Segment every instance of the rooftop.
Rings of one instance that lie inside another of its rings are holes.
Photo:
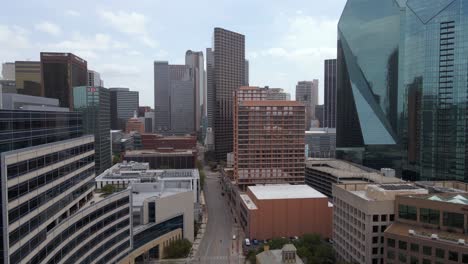
[[[398,195],[423,194],[428,194],[428,190],[418,187],[411,183],[397,183],[393,184],[352,184],[348,185],[344,184],[337,185],[337,187],[345,189],[359,197],[368,201],[391,201],[395,200],[395,196]]]
[[[267,100],[265,101],[242,101],[241,100],[240,105],[245,106],[304,106],[304,104],[300,102],[296,101],[292,101],[274,100]]]
[[[240,197],[243,202],[249,210],[254,210],[258,209],[257,207],[251,199],[247,194],[240,194]]]
[[[418,195],[408,195],[408,197],[420,199],[428,200],[447,203],[451,203],[463,205],[468,205],[468,194],[464,193],[440,193],[436,194]]]
[[[163,184],[157,183],[133,183],[132,186],[132,202],[133,206],[142,206],[145,200],[152,197],[162,198],[185,192],[191,192],[191,190],[186,188],[166,188]]]
[[[283,250],[288,251],[296,251],[295,246],[291,244],[287,244],[282,248],[284,249],[270,250],[264,251],[260,253],[256,256],[259,262],[262,264],[266,263],[271,264],[275,264],[292,263],[290,262],[285,262],[284,263],[282,254]],[[302,264],[304,263],[296,253],[296,255],[295,264]]]
[[[311,187],[307,185],[300,185],[278,184],[273,184],[271,185],[263,185],[249,186],[248,189],[255,195],[257,199],[261,200],[276,199],[294,199],[317,198],[328,198],[324,195]]]
[[[418,238],[422,240],[432,241],[436,240],[432,236],[433,234],[437,235],[437,241],[448,243],[461,246],[468,246],[465,242],[465,240],[468,244],[468,235],[462,233],[454,232],[449,232],[437,229],[430,228],[426,228],[419,226],[395,222],[386,229],[385,232],[386,233],[407,237],[411,237]],[[412,230],[413,234],[410,234],[410,230]]]

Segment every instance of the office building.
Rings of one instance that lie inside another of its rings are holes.
[[[132,91],[128,88],[109,88],[111,101],[110,100],[111,112],[111,128],[114,130],[125,130],[125,126],[127,121],[132,117],[133,117],[135,112],[138,111],[139,103],[139,92],[135,91]]]
[[[15,78],[17,93],[26,95],[37,96],[41,96],[41,62],[37,61],[15,61]]]
[[[246,185],[272,183],[304,183],[304,121],[305,109],[302,103],[294,101],[266,101],[266,88],[242,87],[236,91],[234,98],[235,102],[234,121],[234,179],[243,190]]]
[[[2,93],[17,93],[16,84],[17,83],[13,80],[0,80],[0,88]]]
[[[2,64],[2,80],[15,80],[15,63],[13,62],[7,62]]]
[[[204,65],[205,65],[203,53],[202,51],[194,52],[196,51],[187,50],[185,57],[185,65],[189,66],[193,71],[195,86],[194,96],[195,102],[195,127],[197,132],[201,133],[202,123],[203,118],[206,116],[206,89],[205,70]]]
[[[355,183],[347,184],[336,184],[332,186],[333,206],[333,235],[334,247],[338,260],[353,263],[374,264],[383,263],[385,258],[384,253],[384,232],[395,220],[395,210],[394,206],[395,198],[399,195],[410,194],[412,195],[429,193],[426,189],[407,183],[383,184]]]
[[[143,121],[136,117],[136,113],[133,118],[128,119],[128,120],[126,124],[126,128],[125,132],[127,133],[136,132],[140,134],[145,133],[145,124],[143,119]]]
[[[234,106],[233,93],[244,83],[245,75],[245,36],[241,34],[220,28],[214,28],[214,45],[213,49],[214,55],[214,86],[215,92],[214,125],[215,155],[217,160],[226,160],[226,154],[233,151],[233,120]]]
[[[249,61],[247,60],[245,60],[244,73],[244,77],[242,85],[245,86],[249,86]]]
[[[206,52],[206,74],[207,100],[207,127],[212,128],[214,127],[216,96],[214,82],[214,53],[212,49],[207,47]]]
[[[284,101],[284,100],[288,101],[291,100],[290,94],[285,92],[282,88],[269,88],[267,85],[266,88],[268,88],[266,98],[268,100],[279,100]]]
[[[323,127],[336,128],[336,101],[337,71],[337,59],[328,59],[324,61],[324,110]]]
[[[335,184],[364,183],[374,183],[378,184],[383,183],[400,183],[404,182],[403,180],[393,177],[386,176],[379,171],[356,164],[341,160],[322,158],[310,158],[306,160],[305,171],[305,182],[313,188],[331,198],[332,198],[332,185]]]
[[[131,150],[135,150],[134,144],[134,140],[133,135],[125,133],[120,130],[111,130],[112,154],[121,157],[125,151]]]
[[[186,134],[192,134],[196,131],[195,124],[196,113],[195,104],[195,78],[194,74],[197,68],[192,68],[186,65],[169,65],[167,61],[154,61],[155,109],[155,120],[154,131],[160,133],[168,135],[175,134],[181,135]]]
[[[158,183],[159,188],[164,188],[165,190],[174,189],[180,189],[191,190],[194,203],[199,203],[200,195],[200,179],[198,169],[167,169],[151,170],[149,167],[149,163],[140,163],[131,161],[131,162],[118,163],[108,169],[95,178],[96,186],[99,189],[107,185],[113,185],[118,188],[123,189],[127,188],[132,183],[146,183],[151,182]]]
[[[152,149],[156,150],[161,149],[191,149],[196,150],[196,144],[197,140],[195,136],[165,136],[158,134],[142,134],[142,142],[144,149]]]
[[[311,127],[312,121],[316,119],[315,114],[315,106],[318,105],[318,80],[314,79],[313,81],[299,81],[296,86],[296,101],[301,102],[305,105],[306,109],[306,131]]]
[[[466,242],[468,238],[465,231],[468,225],[467,218],[467,213],[465,208],[468,203],[468,195],[465,193],[436,193],[438,194],[414,195],[397,196],[395,200],[395,222],[388,227],[384,233],[385,241],[385,263],[434,263],[464,263],[468,262],[468,246]]]
[[[307,146],[307,157],[314,158],[335,158],[336,138],[336,129],[330,128],[313,128],[310,130],[305,132],[305,143]]]
[[[60,105],[62,107],[67,107],[73,110],[73,87],[82,86],[86,86],[87,82],[87,62],[81,58],[69,53],[63,53],[41,52],[40,56],[41,60],[42,77],[41,90],[41,96],[59,99]]]
[[[104,87],[104,83],[100,76],[101,75],[97,72],[92,70],[88,70],[87,75],[87,86],[94,87]]]
[[[289,237],[300,236],[306,234],[319,234],[324,238],[331,238],[332,232],[332,215],[333,207],[326,196],[306,185],[274,184],[276,185],[263,185],[249,186],[246,193],[240,195],[241,204],[240,217],[240,223],[247,237],[263,240],[281,237]]]
[[[96,173],[100,173],[111,166],[112,162],[111,160],[110,117],[110,93],[108,89],[101,87],[96,87],[82,86],[73,88],[74,110],[82,114],[83,122],[83,130],[85,134],[93,134],[95,139],[95,164]]]
[[[150,169],[192,169],[196,167],[197,152],[193,150],[173,149],[153,150],[144,149],[140,150],[134,150],[126,151],[123,155],[123,160],[129,162],[131,161],[143,163],[149,163]]]
[[[138,109],[138,117],[144,117],[146,112],[151,112],[152,110],[150,106],[139,106]]]
[[[362,2],[350,0],[343,12],[338,26],[339,32],[337,70],[338,76],[337,89],[337,145],[341,157],[377,167],[391,167],[397,169],[397,173],[408,179],[437,180],[466,180],[466,147],[465,140],[466,130],[464,106],[467,82],[457,65],[466,57],[468,52],[463,48],[466,42],[463,37],[468,30],[464,23],[467,8],[462,1],[436,1],[432,4],[426,1],[411,1],[403,2],[385,1],[378,3],[371,1]],[[387,21],[385,30],[376,24],[382,20]],[[374,25],[363,30],[362,24]],[[374,16],[368,16],[368,12],[372,12]],[[427,68],[423,65],[435,65]],[[424,35],[433,37],[425,39]]]
[[[153,110],[144,113],[144,121],[145,133],[153,133],[154,118],[154,114],[155,114]]]
[[[324,123],[325,123],[325,106],[323,105],[316,105],[315,108],[315,116],[320,128],[326,127]]]
[[[59,103],[58,99],[49,98],[34,96],[12,93],[2,93],[2,109],[7,110],[15,110],[38,111],[48,111],[63,112],[67,112],[70,110],[67,108],[59,107]]]

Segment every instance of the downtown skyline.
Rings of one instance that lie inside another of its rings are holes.
[[[250,63],[250,84],[283,88],[294,98],[296,81],[320,79],[319,103],[323,103],[323,60],[336,57],[336,24],[345,2],[340,0],[318,7],[299,1],[286,4],[279,2],[236,3],[218,3],[212,6],[207,2],[202,2],[196,7],[183,7],[169,3],[165,4],[145,2],[130,6],[123,1],[114,2],[111,7],[104,3],[61,6],[58,2],[18,4],[5,3],[4,8],[11,11],[0,18],[0,62],[19,60],[39,60],[39,51],[71,52],[88,61],[89,68],[100,73],[106,87],[124,86],[140,92],[142,105],[153,106],[153,82],[152,65],[155,60],[168,60],[175,64],[183,64],[185,52],[189,49],[205,51],[206,47],[211,47],[212,37],[212,28],[218,26],[236,31],[246,36],[246,58]],[[185,22],[170,18],[169,14],[178,14],[175,18],[192,16],[206,12],[213,14],[196,20],[190,29]],[[226,15],[224,11],[233,9],[243,12],[243,16]],[[51,10],[62,10],[47,16]],[[39,10],[34,14],[29,10]],[[157,8],[164,5],[164,9]]]

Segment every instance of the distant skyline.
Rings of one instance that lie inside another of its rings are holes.
[[[295,86],[298,81],[320,79],[319,103],[323,104],[323,65],[325,59],[336,58],[337,23],[346,1],[338,0],[323,2],[266,0],[252,1],[214,1],[203,0],[182,4],[175,2],[145,0],[132,2],[122,0],[114,1],[86,1],[74,2],[53,0],[49,1],[31,1],[19,0],[2,3],[3,14],[0,18],[0,63],[18,60],[39,60],[39,52],[46,51],[71,52],[88,61],[88,68],[100,73],[106,87],[126,87],[140,92],[140,104],[153,106],[153,61],[158,60],[166,60],[176,64],[184,64],[185,50],[204,51],[212,45],[212,36],[214,27],[221,27],[246,35],[246,56],[250,64],[250,85],[284,88],[295,99]]]

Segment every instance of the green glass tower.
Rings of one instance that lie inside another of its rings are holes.
[[[95,161],[96,175],[98,175],[111,166],[110,119],[110,93],[108,89],[101,87],[95,87],[82,86],[73,88],[74,108],[75,111],[81,112],[83,120],[83,132],[86,134],[94,134],[95,138]]]

